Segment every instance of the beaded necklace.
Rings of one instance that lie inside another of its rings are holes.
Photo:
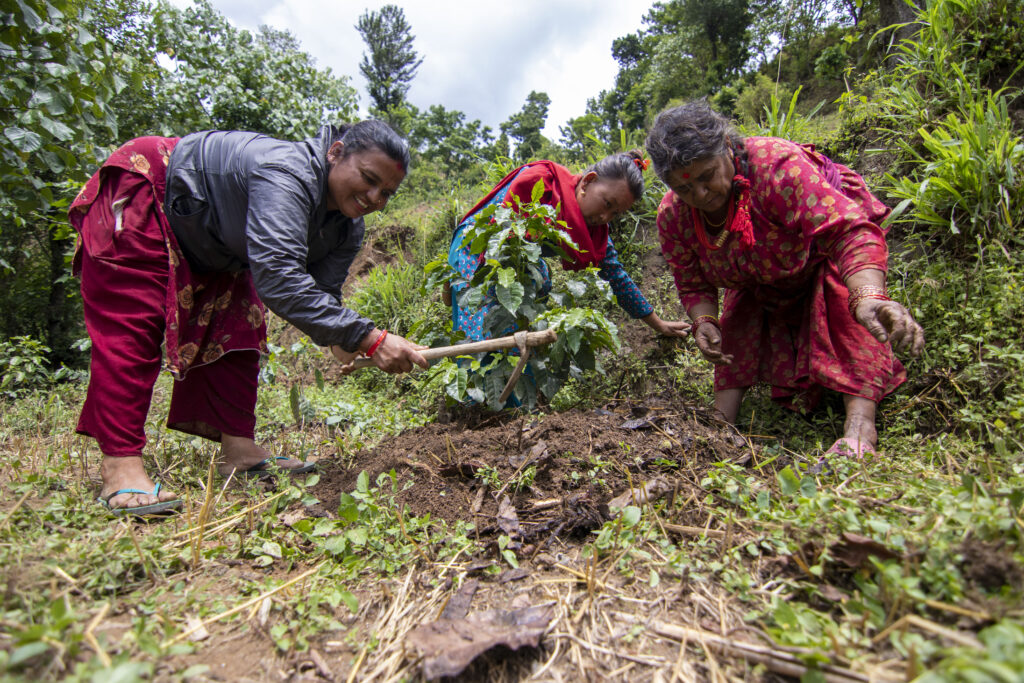
[[[726,242],[731,234],[731,231],[727,228],[732,223],[734,211],[735,203],[730,197],[729,204],[729,209],[726,217],[721,224],[715,225],[708,221],[702,212],[691,206],[691,213],[698,241],[707,249],[712,250],[716,250],[722,247]],[[713,243],[706,232],[705,224],[714,227],[721,227],[721,231],[717,236]]]

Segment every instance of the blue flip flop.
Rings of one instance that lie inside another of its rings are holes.
[[[175,499],[142,506],[130,507],[111,507],[109,501],[114,497],[122,494],[129,493],[158,496],[161,485],[158,481],[151,492],[135,488],[122,488],[104,497],[97,497],[97,502],[104,506],[113,516],[121,516],[130,515],[134,516],[165,515],[176,513],[183,502],[179,499]]]
[[[235,470],[235,477],[260,477],[271,476],[274,472],[269,466],[274,462],[278,460],[290,460],[285,456],[276,456],[276,458],[266,458],[245,470]],[[290,475],[295,475],[304,474],[313,471],[316,467],[315,463],[304,462],[301,466],[290,469],[281,468],[281,471]]]

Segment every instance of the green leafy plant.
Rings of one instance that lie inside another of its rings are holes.
[[[803,87],[799,86],[789,99],[788,106],[784,110],[782,101],[774,90],[770,95],[768,104],[763,106],[764,114],[759,123],[757,133],[765,136],[782,138],[799,142],[807,136],[811,122],[825,103],[823,101],[814,106],[806,115],[799,114],[796,109],[798,99]]]
[[[360,287],[346,300],[346,305],[373,321],[378,327],[403,332],[411,328],[418,320],[424,309],[423,301],[419,294],[423,279],[422,272],[410,264],[399,263],[384,267],[374,268],[367,273]]]
[[[960,235],[959,244],[972,245],[978,240],[1014,236],[1013,228],[1024,216],[1021,205],[1024,200],[1024,181],[1020,174],[1024,164],[1024,138],[1014,132],[1006,98],[989,93],[955,113],[951,113],[933,125],[917,129],[923,150],[902,139],[898,144],[920,169],[911,177],[886,174],[886,180],[892,184],[890,194],[902,200],[894,212],[896,219],[915,223],[933,232],[947,230],[954,235]],[[911,203],[914,210],[903,213]]]
[[[33,389],[48,385],[53,379],[46,362],[50,349],[37,340],[24,336],[16,336],[7,341],[0,341],[0,396],[15,398]]]
[[[457,291],[457,301],[462,308],[477,309],[488,300],[495,302],[484,317],[482,331],[485,338],[500,337],[517,329],[556,330],[559,338],[552,345],[533,349],[526,370],[513,388],[516,400],[527,409],[536,405],[538,390],[550,400],[569,377],[577,377],[587,370],[602,370],[596,354],[603,349],[618,350],[617,328],[599,311],[576,305],[593,290],[607,298],[611,296],[606,284],[598,279],[593,268],[567,280],[558,290],[550,292],[542,260],[545,252],[561,257],[565,256],[564,246],[576,247],[556,221],[557,209],[538,203],[544,186],[539,182],[532,191],[532,201],[517,207],[491,206],[481,211],[475,223],[467,229],[463,241],[473,255],[486,253],[485,261],[467,282],[442,258],[427,265],[428,289],[444,281],[465,286]],[[460,401],[468,398],[497,410],[505,406],[500,396],[516,365],[516,356],[482,355],[444,366],[442,378],[449,396]]]

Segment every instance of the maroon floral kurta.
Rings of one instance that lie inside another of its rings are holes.
[[[671,268],[681,301],[687,310],[701,302],[717,302],[719,287],[725,289],[721,321],[724,353],[735,355],[733,364],[715,368],[715,390],[748,387],[760,381],[771,384],[773,397],[799,409],[813,406],[823,388],[878,401],[906,380],[905,371],[888,346],[879,342],[848,313],[845,278],[865,268],[887,269],[885,231],[879,226],[890,211],[870,193],[859,174],[816,153],[812,145],[801,145],[777,138],[749,137],[745,142],[749,160],[750,212],[756,244],[746,249],[733,234],[720,249],[708,248],[698,242],[692,210],[671,191],[666,194],[659,207],[657,220],[663,255]]]

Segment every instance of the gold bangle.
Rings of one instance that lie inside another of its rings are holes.
[[[700,325],[706,322],[715,325],[719,330],[721,329],[719,320],[716,316],[708,315],[700,315],[694,319],[691,325],[691,336],[694,336]]]

